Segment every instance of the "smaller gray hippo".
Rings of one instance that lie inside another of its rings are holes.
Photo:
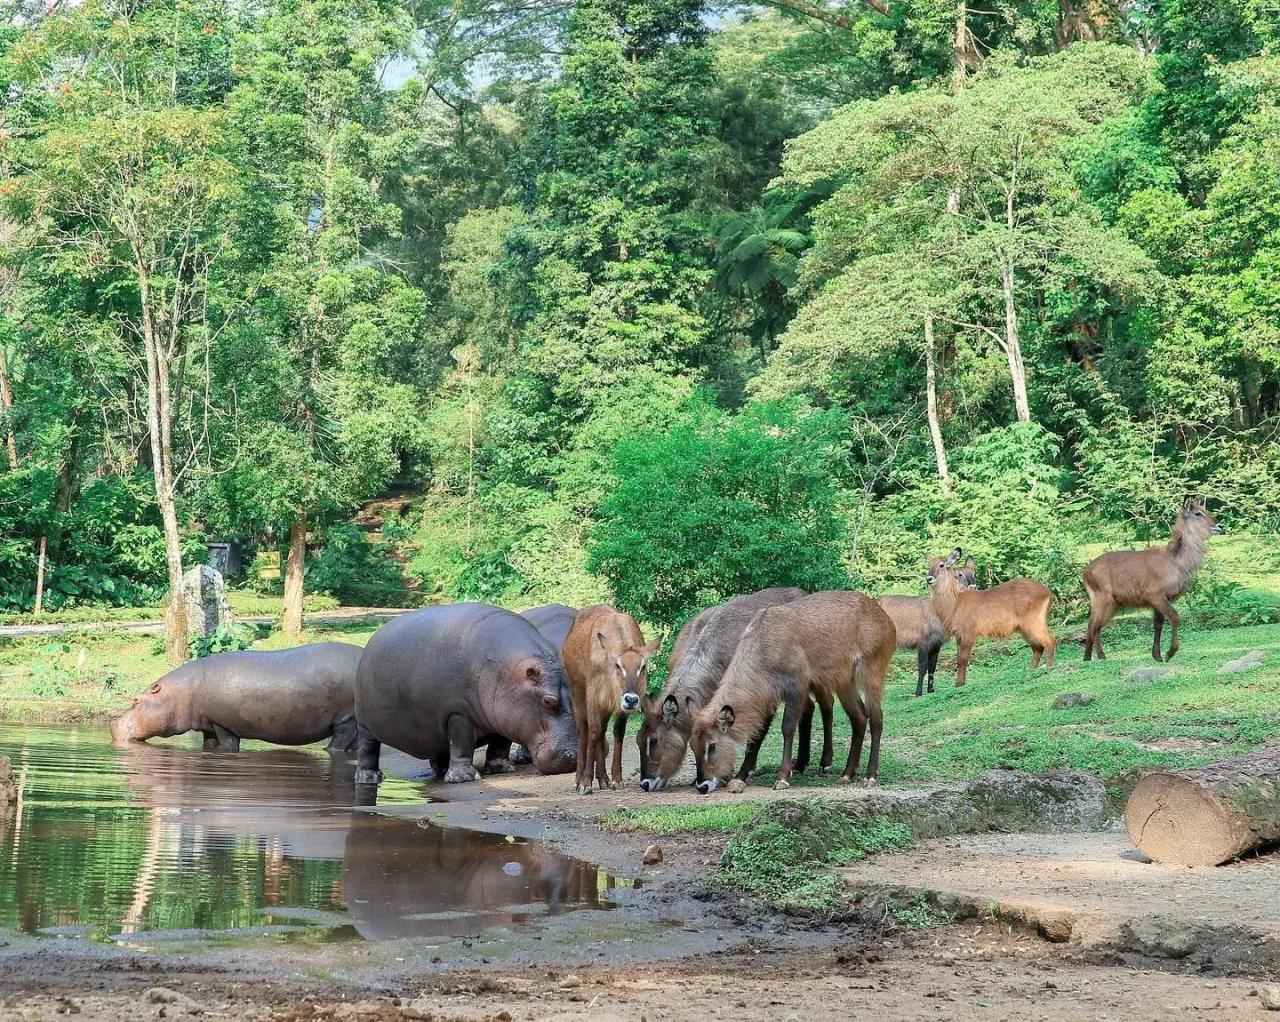
[[[566,605],[553,603],[520,611],[519,615],[530,621],[553,646],[560,654],[566,637],[574,622],[578,613],[577,609]],[[518,744],[510,758],[510,762],[515,765],[526,765],[532,763],[533,759],[527,748]]]
[[[305,745],[330,737],[329,750],[353,751],[357,734],[354,707],[354,688],[361,647],[328,641],[275,652],[224,652],[184,664],[160,678],[135,700],[131,708],[109,725],[115,745],[183,734],[193,730],[203,732],[205,749],[237,750],[242,739],[255,739],[286,745]]]

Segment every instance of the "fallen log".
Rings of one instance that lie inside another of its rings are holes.
[[[1125,826],[1136,847],[1156,862],[1190,865],[1219,865],[1280,841],[1280,745],[1271,745],[1253,753],[1201,767],[1148,774],[1136,784],[1125,809]]]

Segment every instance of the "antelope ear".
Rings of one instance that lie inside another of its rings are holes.
[[[673,724],[679,716],[679,704],[674,695],[668,695],[664,700],[662,704],[662,713],[664,721],[669,724]]]
[[[642,647],[643,651],[647,657],[651,657],[661,649],[663,642],[664,636],[660,634]]]
[[[717,724],[718,728],[722,733],[728,732],[733,725],[736,719],[735,714],[731,706],[725,705],[720,710],[717,716]]]
[[[973,558],[969,557],[966,561],[964,567],[969,570],[975,570],[975,562]]]
[[[601,648],[607,650],[606,640],[604,635],[600,632],[596,632],[596,637]]]
[[[963,556],[963,552],[961,547],[956,547],[948,556],[944,562],[947,567],[951,566],[958,562]]]

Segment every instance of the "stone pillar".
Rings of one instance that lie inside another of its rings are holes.
[[[187,614],[188,638],[208,636],[220,627],[229,627],[234,623],[227,596],[223,576],[215,569],[207,565],[201,565],[188,570],[183,577],[183,591]]]

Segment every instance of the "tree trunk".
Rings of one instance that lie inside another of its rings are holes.
[[[1125,809],[1125,823],[1132,841],[1143,853],[1158,862],[1191,865],[1219,865],[1280,840],[1280,745],[1273,745],[1252,753],[1199,768],[1148,774],[1135,786]]]
[[[295,637],[301,633],[303,622],[304,577],[307,519],[305,509],[296,515],[290,525],[290,542],[284,586],[283,632],[288,636]]]
[[[965,88],[967,77],[968,50],[969,44],[967,25],[967,11],[966,0],[959,0],[956,9],[953,42],[954,61],[952,83],[953,90],[957,95]]]
[[[183,587],[183,570],[181,550],[181,538],[177,520],[175,503],[172,491],[167,484],[162,486],[157,476],[157,498],[161,513],[165,542],[169,587],[169,602],[165,619],[165,640],[166,652],[170,660],[175,663],[186,660],[188,655],[188,625]]]
[[[43,611],[43,599],[47,546],[47,536],[40,536],[35,595],[33,612],[35,616],[40,616]]]
[[[0,346],[0,419],[5,420],[6,432],[5,442],[8,462],[10,470],[16,470],[18,466],[15,437],[11,415],[14,403],[7,371],[7,365],[3,349]]]
[[[1002,260],[1001,270],[1005,312],[1005,348],[1013,389],[1016,417],[1019,422],[1030,422],[1030,415],[1026,384],[1026,372],[1021,349],[1014,290],[1014,270],[1011,258],[1007,257]]]
[[[935,372],[935,346],[932,315],[926,314],[924,320],[927,414],[930,435],[941,489],[947,497],[952,495],[947,458],[939,419]]]

